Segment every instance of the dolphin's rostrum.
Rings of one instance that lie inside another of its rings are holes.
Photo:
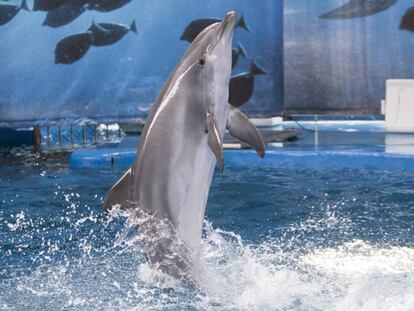
[[[202,229],[207,199],[216,161],[220,169],[223,170],[223,153],[222,140],[227,124],[231,134],[254,146],[260,155],[264,157],[264,146],[262,138],[255,127],[242,112],[228,104],[229,88],[232,60],[232,39],[236,21],[236,14],[230,11],[223,20],[207,27],[195,39],[161,90],[152,108],[144,128],[134,164],[112,188],[107,195],[104,202],[104,209],[109,210],[116,206],[132,211],[131,215],[140,217],[145,214],[147,221],[140,222],[139,231],[147,240],[144,245],[150,264],[173,276],[187,280],[192,278],[200,253]],[[177,244],[177,239],[182,242]]]
[[[203,19],[198,19],[194,20],[189,24],[188,24],[180,38],[182,40],[187,41],[191,43],[198,35],[200,32],[210,25],[214,24],[215,23],[220,22],[220,19],[214,18],[201,18]],[[243,16],[241,16],[235,27],[239,27],[245,29],[246,31],[250,31],[247,25]]]

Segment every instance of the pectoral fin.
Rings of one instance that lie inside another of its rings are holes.
[[[105,212],[107,212],[117,205],[121,205],[121,209],[130,209],[130,185],[132,177],[131,176],[131,167],[115,184],[110,190],[107,195],[103,203],[103,208]]]
[[[230,105],[228,105],[229,109],[229,113],[227,121],[227,128],[232,136],[246,143],[255,148],[256,151],[261,158],[263,158],[265,154],[265,146],[262,137],[260,133],[255,126],[244,113]]]
[[[214,116],[214,114],[209,110],[206,115],[208,138],[208,143],[217,160],[219,170],[222,172],[224,167],[224,159],[222,142],[219,133],[216,122]]]

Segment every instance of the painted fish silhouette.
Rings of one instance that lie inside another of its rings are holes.
[[[213,24],[221,21],[221,19],[211,18],[206,18],[202,19],[198,19],[191,22],[185,29],[183,33],[180,38],[182,40],[187,41],[191,43],[198,35],[202,30],[209,26]],[[247,25],[243,16],[244,15],[242,15],[236,25],[236,27],[239,27],[244,29],[249,32],[250,31]]]
[[[89,3],[89,8],[96,11],[103,12],[108,12],[113,11],[122,7],[132,1],[130,0],[90,0]]]
[[[89,7],[90,0],[66,0],[65,3],[74,5],[75,6],[85,6]]]
[[[128,26],[123,24],[111,23],[101,23],[95,24],[94,22],[89,29],[92,33],[91,40],[91,44],[94,46],[102,46],[109,45],[113,44],[117,42],[125,36],[125,34],[131,31],[137,34],[137,30],[135,20]]]
[[[72,64],[80,59],[86,54],[89,49],[91,45],[91,32],[86,32],[82,33],[76,34],[66,37],[60,41],[58,43],[55,50],[55,63],[57,64],[61,63],[62,64]]]
[[[405,13],[401,21],[400,28],[400,29],[409,31],[414,32],[414,7],[410,7]]]
[[[229,88],[229,98],[228,102],[234,107],[239,107],[248,101],[251,97],[253,93],[255,80],[255,75],[267,74],[269,73],[254,61],[252,61],[250,71],[238,74],[234,76],[230,79]]]
[[[399,0],[350,0],[350,1],[339,7],[320,16],[320,18],[327,19],[346,19],[364,17],[372,15],[384,11],[388,9],[395,4]]]
[[[240,56],[246,58],[248,57],[247,53],[245,49],[239,41],[238,46],[238,48],[233,48],[232,51],[232,69],[236,66],[240,57]]]
[[[13,19],[18,13],[21,9],[25,10],[30,11],[27,4],[26,0],[23,0],[20,5],[18,5],[10,3],[4,3],[0,4],[0,25],[3,25],[7,23]]]
[[[44,21],[43,24],[44,25],[54,28],[60,27],[70,23],[80,16],[80,15],[87,10],[85,5],[80,6],[69,3],[67,3],[53,10],[48,12]]]
[[[34,0],[33,5],[33,10],[36,11],[51,11],[56,9],[61,6],[65,4],[66,1],[64,0]]]

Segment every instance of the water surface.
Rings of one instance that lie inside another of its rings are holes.
[[[119,215],[104,216],[101,212],[102,198],[116,179],[122,175],[123,170],[71,170],[65,163],[28,156],[23,150],[18,161],[3,161],[0,167],[0,310],[108,310],[112,309],[137,310],[411,310],[414,303],[414,175],[410,173],[357,170],[322,171],[302,168],[254,168],[226,167],[224,174],[215,176],[210,192],[203,238],[203,282],[196,288],[186,286],[152,269],[148,265],[138,237],[125,239],[126,218]],[[8,151],[1,156],[6,160]]]

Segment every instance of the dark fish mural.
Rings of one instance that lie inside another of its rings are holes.
[[[33,10],[36,11],[51,11],[56,9],[61,6],[65,4],[66,1],[64,0],[34,0],[33,5]]]
[[[410,7],[405,13],[401,21],[400,28],[400,29],[409,31],[414,32],[414,7]]]
[[[89,4],[90,0],[66,0],[65,3],[67,4],[71,4],[75,6],[83,6],[88,5],[89,8]]]
[[[78,6],[70,3],[67,3],[53,10],[48,12],[44,21],[43,24],[44,25],[55,28],[63,26],[70,23],[78,17],[87,10],[85,5]]]
[[[237,64],[240,57],[240,56],[246,58],[248,57],[245,49],[240,42],[238,44],[238,48],[233,48],[232,51],[232,68],[234,68]]]
[[[137,30],[135,20],[128,26],[123,24],[111,23],[93,23],[89,30],[92,32],[91,43],[94,46],[102,46],[109,45],[113,44],[117,42],[125,36],[125,34],[131,31],[137,34]]]
[[[4,3],[0,4],[0,25],[3,25],[7,23],[13,19],[18,13],[21,9],[25,10],[30,11],[27,4],[26,0],[23,0],[21,4],[19,5],[8,3]]]
[[[320,18],[327,19],[346,19],[364,17],[372,15],[384,11],[388,9],[395,4],[399,0],[351,0],[343,5],[320,16]]]
[[[118,9],[132,1],[130,0],[90,0],[89,3],[89,8],[100,12],[109,12]]]
[[[239,107],[248,101],[251,97],[253,93],[255,80],[255,75],[268,74],[268,72],[260,66],[254,61],[252,61],[250,71],[238,74],[232,77],[229,84],[229,103],[234,107]]]
[[[198,19],[191,22],[185,29],[183,33],[180,38],[182,40],[187,41],[191,43],[203,29],[213,24],[221,21],[221,19],[211,18],[206,18],[202,19]],[[243,14],[236,25],[236,26],[244,29],[249,32],[250,31],[247,25],[243,16]]]
[[[82,33],[71,35],[67,37],[58,42],[55,51],[55,64],[72,64],[80,59],[86,54],[89,49],[91,45],[91,32]]]

